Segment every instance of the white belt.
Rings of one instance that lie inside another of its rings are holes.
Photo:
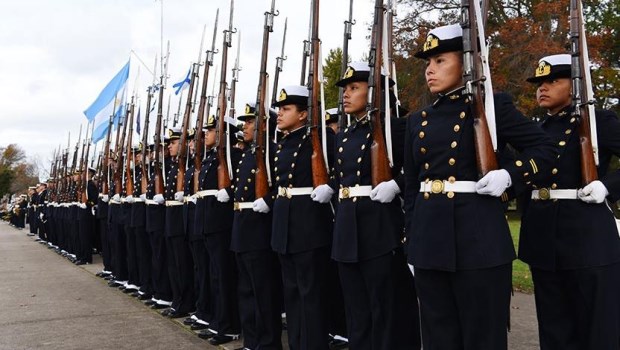
[[[166,207],[178,206],[183,205],[183,202],[178,201],[174,200],[166,200],[165,203]]]
[[[138,197],[134,197],[134,202],[144,202],[146,201],[142,200],[142,198]]]
[[[299,187],[295,188],[279,187],[278,190],[278,197],[286,197],[290,199],[292,196],[305,195],[309,195],[312,193],[313,189],[312,187]]]
[[[218,190],[213,189],[211,190],[203,190],[196,193],[197,196],[201,198],[203,198],[209,196],[214,196],[217,194]]]
[[[475,193],[476,191],[475,187],[476,181],[456,181],[452,182],[444,180],[435,180],[428,182],[420,182],[420,192],[428,192],[436,194],[449,192],[462,193]]]
[[[185,203],[189,203],[191,202],[195,204],[196,196],[192,195],[190,196],[185,196],[183,202]]]
[[[234,202],[234,210],[239,211],[246,209],[252,209],[253,207],[253,202]]]
[[[111,204],[121,204],[121,201],[118,201],[110,199],[109,202]]]
[[[372,186],[367,185],[369,186],[364,186],[344,187],[339,189],[339,199],[344,199],[357,197],[370,196],[370,193],[372,189]]]
[[[563,199],[570,199],[574,200],[578,198],[576,189],[553,189],[543,188],[538,190],[533,190],[532,193],[531,198],[535,200]]]
[[[146,199],[145,201],[146,205],[159,205],[159,203],[151,199]]]

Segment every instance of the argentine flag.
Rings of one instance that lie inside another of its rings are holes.
[[[119,119],[124,113],[125,108],[124,104],[126,87],[130,68],[130,60],[126,64],[105,87],[91,106],[86,109],[84,113],[89,122],[94,122],[94,129],[92,137],[94,144],[106,136],[110,117],[114,112],[114,125],[118,124]]]

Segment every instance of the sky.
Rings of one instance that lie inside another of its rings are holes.
[[[230,0],[0,0],[0,143],[0,147],[15,143],[25,150],[27,157],[41,163],[41,180],[46,179],[54,149],[67,147],[69,132],[71,136],[71,148],[75,147],[80,124],[85,130],[87,122],[83,112],[93,102],[104,87],[131,57],[131,68],[128,81],[128,94],[136,93],[144,115],[147,86],[152,83],[155,56],[160,56],[163,4],[163,40],[170,43],[168,87],[184,76],[192,62],[197,61],[203,29],[206,24],[204,51],[211,46],[216,8],[220,9],[216,49],[222,51],[222,32],[229,20]],[[255,101],[258,82],[264,18],[264,12],[272,5],[270,0],[234,0],[233,26],[241,34],[240,79],[237,88],[236,103],[238,111],[246,102]],[[303,41],[308,35],[310,0],[275,0],[275,6],[280,15],[275,18],[269,44],[268,72],[273,76],[276,58],[280,54],[285,18],[289,18],[285,50],[286,59],[280,78],[280,86],[299,84]],[[323,45],[323,57],[327,57],[329,50],[342,46],[344,21],[348,18],[349,0],[322,0],[320,7],[320,35]],[[372,21],[373,0],[355,0],[353,8],[354,25],[349,50],[352,60],[359,60],[368,50],[369,25]],[[233,48],[229,51],[227,76],[230,81],[239,35],[233,35]],[[215,77],[219,80],[220,54],[216,54],[210,74],[209,93]],[[178,103],[173,95],[170,114],[175,113]]]

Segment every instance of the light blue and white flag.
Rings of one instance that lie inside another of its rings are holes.
[[[187,73],[185,77],[180,81],[172,85],[175,90],[175,95],[177,95],[183,90],[188,87],[191,81],[191,76],[192,68],[190,65],[190,68]]]
[[[125,107],[124,105],[126,84],[128,79],[130,64],[130,60],[125,65],[105,87],[94,102],[84,112],[86,118],[94,123],[94,129],[92,137],[93,142],[99,141],[106,135],[110,117],[114,112],[114,124],[118,124],[119,117],[124,114]]]

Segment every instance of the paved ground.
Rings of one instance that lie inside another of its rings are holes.
[[[0,350],[40,349],[216,349],[180,323],[163,317],[135,299],[107,286],[107,282],[93,275],[102,269],[97,256],[94,264],[82,267],[76,266],[26,235],[26,230],[18,231],[1,221],[0,233]],[[535,310],[532,296],[516,292],[512,304],[512,331],[509,335],[509,349],[514,350],[538,349]],[[234,342],[221,349],[234,349],[240,347],[240,342]]]

